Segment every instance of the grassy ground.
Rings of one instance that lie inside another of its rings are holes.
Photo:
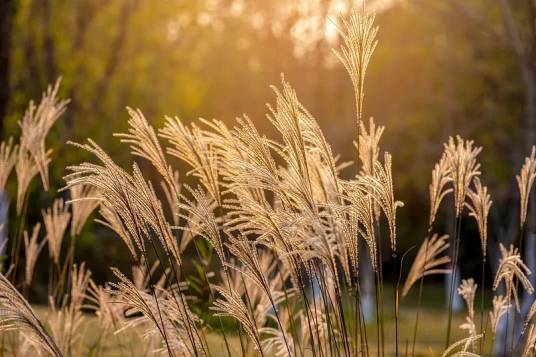
[[[447,320],[447,314],[428,309],[421,314],[421,320],[415,354],[417,356],[440,356],[444,349]],[[118,334],[106,336],[105,342],[98,354],[102,356],[140,356],[146,345],[143,340],[135,337]],[[407,356],[411,354],[414,320],[414,310],[408,310],[401,313],[399,324],[399,354],[405,357],[407,348]],[[227,357],[226,349],[222,335],[208,332],[207,339],[212,357]],[[389,318],[386,322],[385,329],[385,356],[395,356],[395,328],[394,319]],[[375,323],[368,326],[367,333],[370,356],[377,356],[376,330]],[[99,331],[94,317],[87,317],[89,321],[86,340],[94,342],[98,340]],[[227,337],[233,356],[239,356],[241,351],[238,336],[231,331],[227,331]],[[452,342],[468,335],[458,327],[464,320],[464,315],[455,315]],[[485,350],[489,352],[489,339]]]
[[[448,321],[443,296],[443,288],[439,286],[429,286],[424,293],[415,356],[440,356],[445,348],[445,335]],[[131,335],[117,334],[104,336],[103,343],[100,351],[93,355],[108,356],[141,356],[148,345],[144,339]],[[398,325],[399,356],[411,355],[416,310],[415,303],[415,291],[406,300],[402,300]],[[387,286],[385,293],[385,356],[395,356],[395,322],[392,301],[392,290]],[[220,333],[208,332],[206,336],[212,357],[222,357],[227,355],[224,341]],[[97,342],[101,334],[95,316],[87,315],[87,332],[85,338],[86,344],[91,345]],[[377,332],[374,314],[372,320],[367,326],[367,335],[369,356],[377,356]],[[451,343],[467,336],[467,332],[458,327],[465,321],[465,310],[454,316],[452,331]],[[227,337],[233,356],[240,356],[241,349],[238,337],[235,331],[227,330]],[[475,306],[477,321],[477,330],[480,326],[480,320],[479,303],[475,302]],[[487,338],[483,355],[489,355],[491,340]],[[43,308],[38,308],[39,313],[44,317],[45,312]],[[477,294],[477,301],[480,301],[480,294]],[[484,314],[485,320],[488,314]]]

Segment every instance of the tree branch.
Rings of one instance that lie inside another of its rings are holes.
[[[513,49],[521,61],[525,62],[525,50],[522,43],[512,12],[511,8],[507,0],[497,0],[501,8],[501,11],[506,30],[510,38],[510,44]]]

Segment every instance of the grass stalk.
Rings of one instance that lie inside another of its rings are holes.
[[[162,328],[162,330],[161,328],[157,326],[159,330],[161,330],[162,335],[165,342],[166,347],[170,356],[173,356],[173,353],[170,347],[169,343],[165,329],[162,315],[160,305],[158,301],[158,297],[157,297],[155,289],[151,289],[154,300],[155,298],[155,303],[157,307],[157,310]],[[142,253],[145,258],[143,260],[146,266],[147,271],[146,269],[148,276],[149,274],[149,281],[151,278],[151,273],[150,268],[148,264],[148,258],[146,252],[142,252]]]
[[[257,323],[254,310],[247,289],[245,289],[245,296],[246,304],[249,310],[253,321],[256,327]],[[259,347],[259,351],[262,357],[264,354],[261,344],[261,343],[257,334],[254,334],[255,339]],[[242,273],[240,273],[240,276],[245,287],[245,283],[244,278]]]
[[[26,221],[27,209],[28,205],[29,193],[27,189],[23,201],[23,205],[21,213],[19,216],[16,232],[15,239],[12,243],[12,254],[11,258],[13,261],[13,269],[12,274],[11,281],[14,285],[16,283],[16,279],[19,261],[20,257],[20,253],[22,237]]]
[[[399,356],[398,347],[398,330],[399,308],[399,287],[401,271],[401,263],[403,262],[398,263],[398,256],[396,250],[393,253],[393,258],[395,266],[395,279],[397,279],[395,283],[394,299],[395,317],[395,356]],[[398,275],[398,280],[397,278]]]
[[[375,276],[376,276],[375,288],[376,312],[376,323],[377,327],[376,331],[377,339],[377,356],[379,357],[381,349],[380,348],[381,337],[380,336],[380,321],[382,317],[380,316],[379,303],[380,296],[379,292],[381,283],[380,280],[379,272],[376,272]]]
[[[384,313],[384,293],[383,288],[384,284],[383,273],[383,267],[382,260],[383,256],[382,245],[381,233],[378,219],[374,221],[378,245],[378,258],[379,286],[379,293],[380,319],[380,324],[379,328],[381,333],[381,353],[382,357],[386,356],[385,355],[385,342]]]
[[[482,353],[483,345],[485,336],[484,325],[484,312],[485,290],[485,271],[486,257],[483,253],[482,259],[482,263],[481,266],[482,270],[481,272],[482,276],[481,283],[481,296],[480,317],[480,332],[483,336],[484,337],[480,339],[479,344],[479,352]]]
[[[330,304],[330,298],[329,299],[328,289],[325,283],[324,275],[319,272],[319,268],[317,264],[314,264],[314,273],[320,285],[320,295],[322,299],[324,306],[324,310],[326,315],[328,335],[328,340],[331,356],[339,355],[338,347],[333,333],[335,330],[336,326],[333,324],[330,312],[331,309],[330,306],[333,307],[333,304]]]
[[[451,275],[450,284],[448,288],[449,292],[448,301],[448,322],[446,334],[446,340],[445,349],[450,345],[450,341],[452,320],[453,304],[456,278],[458,261],[460,241],[460,234],[461,218],[461,214],[455,218],[455,237],[453,253],[453,257],[452,270]]]
[[[224,344],[225,344],[228,355],[230,357],[232,356],[230,349],[230,348],[226,334],[225,329],[224,329],[221,317],[218,317],[220,328],[222,332],[222,336],[224,340]],[[210,301],[214,301],[214,294],[212,288],[210,287],[210,283],[207,275],[205,270],[203,270],[203,275],[208,288],[209,289]],[[194,240],[194,245],[198,259],[201,261],[201,256],[197,243],[198,242]],[[207,345],[207,349],[209,352],[208,343]]]
[[[522,260],[524,258],[523,254],[524,250],[524,244],[525,235],[526,223],[522,224],[519,230],[517,245],[519,250],[519,254]],[[511,349],[513,352],[516,329],[517,319],[518,314],[515,309],[513,313],[513,317],[512,338]],[[519,279],[517,279],[515,285],[515,287],[516,291],[520,291],[518,289],[519,283]]]
[[[323,349],[320,337],[320,332],[318,327],[318,323],[316,315],[316,301],[314,291],[312,288],[313,298],[313,304],[315,309],[315,313],[313,316],[313,321],[315,328],[313,331],[311,324],[311,316],[310,318],[311,309],[304,282],[300,273],[299,267],[300,265],[296,257],[291,257],[291,264],[295,272],[298,282],[299,290],[302,296],[303,301],[305,305],[305,308],[307,323],[309,330],[311,346],[313,353],[313,357],[314,357],[316,352],[314,338],[314,331],[317,335],[318,347],[318,351],[320,352],[320,356],[323,356]]]
[[[298,345],[296,343],[297,337],[298,339],[297,331],[294,320],[294,314],[292,310],[289,305],[290,299],[285,283],[281,275],[279,275],[285,297],[285,300],[287,303],[286,307],[289,315],[290,316],[289,320],[291,327],[291,331],[293,339],[293,349],[295,352],[299,350],[300,351],[300,355],[303,356],[304,354],[301,345],[302,344]]]
[[[361,349],[365,351],[366,351],[366,356],[369,356],[369,348],[367,336],[366,326],[366,322],[364,316],[363,307],[361,298],[359,298],[359,306],[358,304],[360,315],[360,323],[363,327],[363,332],[362,334],[363,338],[361,339],[362,343]],[[356,287],[358,296],[362,297],[359,279],[358,279],[356,283]],[[365,348],[363,348],[363,342],[364,340],[364,344]]]
[[[414,356],[415,354],[415,348],[417,337],[418,329],[422,300],[422,296],[425,276],[424,275],[425,266],[423,266],[423,269],[420,274],[421,276],[419,283],[418,297],[417,302],[417,308],[414,327],[411,355]],[[427,239],[428,239],[426,247],[425,246],[424,261],[426,262],[428,256],[429,240],[431,233],[432,229],[432,225],[430,224],[427,230]]]

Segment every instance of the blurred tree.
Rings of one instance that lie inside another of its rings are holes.
[[[7,133],[13,133],[29,99],[38,98],[42,89],[57,76],[63,76],[62,95],[72,99],[67,113],[52,135],[50,144],[54,149],[51,179],[60,187],[64,166],[84,159],[81,152],[64,145],[65,140],[79,141],[91,136],[124,165],[131,161],[127,148],[112,137],[112,133],[126,130],[126,105],[139,107],[156,127],[161,126],[165,115],[177,115],[187,121],[197,117],[218,118],[230,124],[235,116],[247,113],[267,136],[276,135],[265,117],[265,103],[274,101],[268,84],[278,84],[282,71],[295,88],[300,99],[318,120],[333,148],[345,160],[355,160],[355,122],[351,85],[344,70],[329,49],[337,45],[336,17],[353,5],[359,6],[361,0],[273,0],[267,1],[225,0],[175,0],[161,1],[139,0],[19,0],[14,14],[10,53],[9,86],[1,86],[0,91],[11,90],[5,125]],[[534,30],[531,24],[529,2],[504,1],[511,14],[523,49],[524,63],[512,49],[513,39],[502,0],[491,6],[487,0],[454,1],[406,0],[370,0],[368,5],[378,11],[379,45],[371,61],[366,85],[365,116],[373,115],[377,123],[388,126],[382,141],[383,148],[394,153],[395,187],[406,206],[400,213],[401,251],[421,241],[426,222],[422,220],[428,209],[427,187],[432,169],[448,136],[460,133],[486,148],[482,155],[484,182],[490,186],[495,202],[509,202],[492,210],[496,216],[492,223],[498,233],[508,207],[516,202],[515,172],[527,150],[517,144],[531,141],[524,128],[528,120],[523,105],[526,91],[521,76],[521,62],[534,73]],[[86,244],[84,254],[91,256],[91,244]],[[350,178],[356,171],[346,170],[343,174]],[[14,2],[4,0],[1,6]]]
[[[504,167],[503,172],[507,172],[506,181],[497,182],[490,225],[493,234],[489,246],[493,272],[498,265],[498,242],[524,247],[524,259],[533,272],[536,268],[536,252],[534,248],[536,219],[529,219],[525,244],[519,232],[519,212],[518,205],[519,195],[514,179],[524,159],[530,152],[531,147],[536,144],[536,3],[532,1],[521,1],[499,0],[492,4],[486,1],[474,1],[451,1],[449,5],[458,23],[461,18],[472,47],[482,53],[483,60],[479,66],[487,77],[495,82],[488,90],[488,105],[493,106],[493,111],[485,110],[480,111],[489,115],[495,120],[487,126],[508,128],[507,135],[497,135],[493,140],[501,145],[503,150],[492,150],[495,157],[505,160],[501,164],[495,163],[492,167]],[[526,314],[535,299],[525,293],[522,305],[522,315]],[[496,352],[508,347],[503,345],[504,338],[498,337],[496,341]],[[530,212],[536,212],[536,202],[533,197],[530,201]],[[504,324],[499,328],[499,335],[503,335],[505,331]],[[531,277],[532,284],[536,283],[536,279]],[[491,136],[487,132],[485,136],[489,140]],[[517,322],[520,331],[521,322]]]
[[[15,2],[12,0],[5,0],[0,3],[0,137],[3,137],[3,121],[6,115],[10,91],[10,61],[11,39],[12,26]]]

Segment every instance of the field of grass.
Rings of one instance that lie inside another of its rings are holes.
[[[435,309],[427,309],[422,311],[418,339],[415,356],[440,356],[444,349],[445,333],[447,321],[447,313]],[[139,339],[126,336],[120,333],[112,336],[107,336],[97,355],[106,356],[138,356],[140,350],[144,348],[144,341]],[[407,351],[410,356],[415,314],[414,309],[406,309],[401,312],[399,323],[399,354],[405,356]],[[228,357],[224,341],[220,333],[208,332],[207,339],[212,357]],[[394,336],[395,332],[394,318],[386,318],[385,330],[386,346],[386,354],[390,356],[395,354]],[[86,344],[91,345],[99,339],[99,328],[95,316],[87,315]],[[376,327],[374,323],[370,323],[367,328],[367,334],[369,345],[369,356],[376,356]],[[228,330],[227,337],[233,356],[240,356],[241,350],[238,335]],[[454,340],[465,338],[467,333],[456,327],[453,332]],[[465,317],[462,313],[454,317],[454,325],[457,326],[463,322]],[[489,341],[485,350],[489,350]]]
[[[440,356],[445,348],[445,334],[448,318],[444,302],[444,293],[442,285],[431,285],[423,292],[423,306],[421,310],[417,342],[415,348],[415,356]],[[86,313],[85,318],[86,323],[85,338],[86,346],[96,345],[100,337],[103,339],[98,351],[93,351],[94,355],[105,356],[136,356],[148,345],[145,340],[122,333],[118,333],[113,335],[101,336],[96,316]],[[416,291],[412,291],[406,300],[402,300],[398,324],[399,356],[411,356],[416,310],[414,306]],[[393,306],[390,300],[392,293],[392,286],[386,284],[385,315],[385,355],[390,356],[395,356],[395,323]],[[206,336],[212,357],[228,357],[227,352],[222,334],[218,331],[206,331]],[[368,355],[377,356],[377,331],[374,313],[372,319],[367,325]],[[455,341],[467,337],[467,332],[457,327],[465,321],[466,311],[463,310],[453,316],[453,331],[451,341]],[[226,328],[226,336],[233,356],[240,356],[241,350],[238,333],[230,328]],[[46,321],[46,308],[37,306],[36,310]],[[490,351],[491,339],[486,339],[484,349],[486,351]],[[477,306],[478,326],[480,314]],[[484,322],[486,322],[487,312],[484,316]],[[482,355],[487,355],[484,351]],[[244,335],[244,344],[246,339]]]
[[[130,149],[132,168],[122,167],[123,159],[113,157],[92,138],[71,147],[79,156],[88,158],[67,167],[60,192],[51,191],[51,207],[42,209],[42,221],[29,232],[33,201],[30,195],[31,182],[39,175],[44,191],[50,188],[48,168],[51,158],[45,139],[52,126],[67,109],[68,99],[59,99],[60,81],[48,88],[38,106],[31,101],[20,123],[20,138],[0,143],[0,193],[13,169],[17,176],[16,215],[7,243],[6,274],[0,274],[0,331],[2,338],[0,357],[6,352],[19,356],[50,355],[55,357],[156,355],[208,357],[227,356],[329,357],[412,356],[491,356],[492,335],[501,336],[505,350],[519,340],[517,351],[503,354],[536,357],[536,304],[521,321],[527,321],[522,334],[515,323],[499,325],[515,306],[519,312],[519,295],[532,296],[535,284],[527,277],[536,270],[529,258],[525,265],[522,255],[535,249],[524,242],[533,234],[531,191],[536,178],[536,145],[532,147],[517,176],[520,213],[514,242],[501,240],[488,245],[488,215],[492,201],[479,160],[482,147],[458,135],[449,137],[428,185],[430,214],[418,218],[427,220],[427,234],[414,255],[403,249],[416,228],[397,220],[397,210],[405,206],[394,187],[393,155],[378,146],[385,127],[364,116],[365,74],[377,44],[375,17],[364,4],[339,16],[337,29],[341,40],[333,51],[350,76],[355,102],[355,136],[356,158],[351,164],[339,162],[318,122],[299,99],[296,89],[283,77],[274,89],[274,101],[266,115],[280,139],[268,138],[246,115],[230,125],[216,119],[188,122],[169,116],[161,128],[154,128],[141,110],[128,109],[128,130],[113,135]],[[115,265],[122,256],[111,254],[96,265],[76,252],[86,242],[78,237],[93,211],[99,211],[95,221],[119,235],[132,257],[133,267]],[[37,306],[35,314],[28,299],[41,286],[38,259],[45,247],[49,258],[47,306]],[[487,252],[497,263],[492,292],[481,295],[485,285],[468,276],[480,264],[485,277]],[[480,252],[468,259],[460,254],[468,220],[476,220],[480,243],[472,246]],[[449,200],[454,229],[444,229],[441,205]],[[442,279],[451,280],[447,304]],[[465,302],[454,305],[454,294],[459,294]],[[116,277],[103,279],[103,272],[111,272]],[[356,174],[342,174],[343,167]],[[386,264],[394,268],[384,275]]]

